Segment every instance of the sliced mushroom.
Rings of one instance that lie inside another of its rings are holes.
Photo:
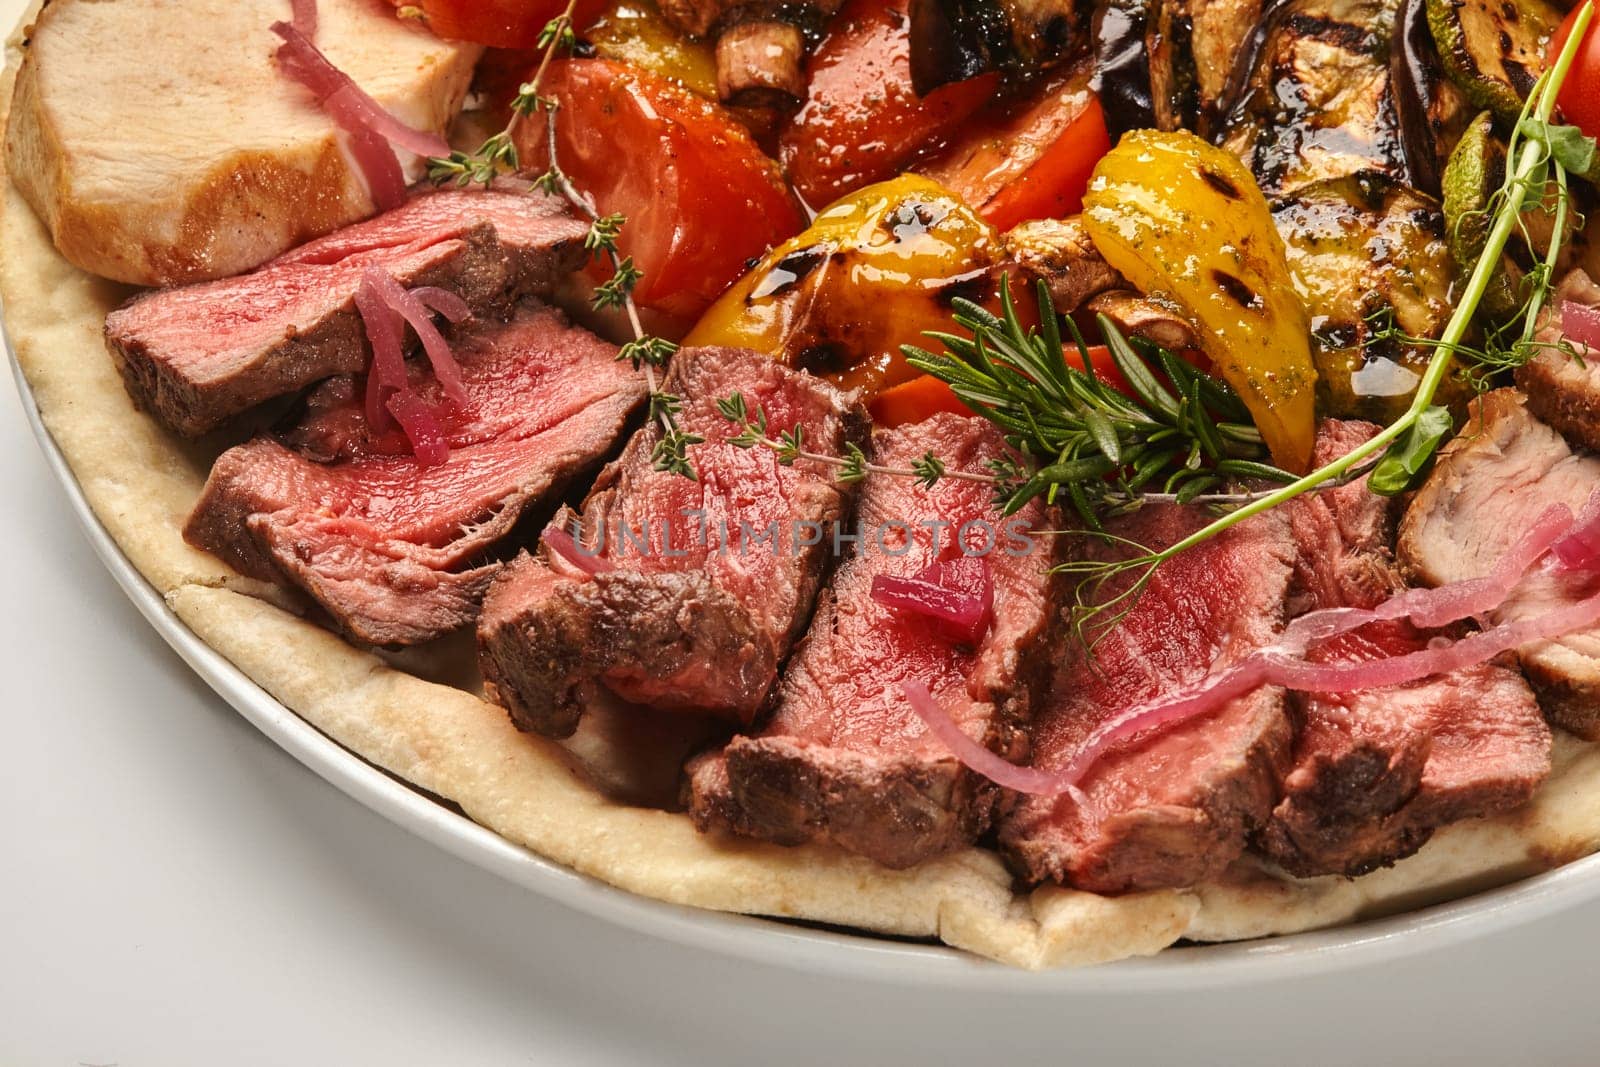
[[[798,102],[806,92],[803,71],[804,42],[800,29],[792,24],[778,21],[752,21],[739,23],[725,30],[716,43],[717,85],[720,98],[726,103],[737,106],[788,106]]]
[[[1192,327],[1176,309],[1154,298],[1141,295],[1131,290],[1114,290],[1097,296],[1086,305],[1091,312],[1105,315],[1127,335],[1143,338],[1161,347],[1174,351],[1197,346],[1197,338]]]
[[[1126,287],[1126,280],[1100,256],[1076,218],[1064,220],[1040,220],[1023,223],[1004,235],[1003,243],[1007,258],[1024,272],[1045,281],[1058,311],[1066,314],[1077,310],[1091,298],[1106,291]]]

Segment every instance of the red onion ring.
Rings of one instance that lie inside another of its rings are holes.
[[[565,563],[590,576],[613,571],[616,567],[612,562],[601,557],[596,553],[589,553],[582,550],[571,533],[557,526],[549,526],[541,534],[541,542]]]
[[[375,206],[381,211],[388,211],[402,206],[407,198],[405,177],[398,159],[390,144],[371,130],[358,129],[349,133],[349,149],[367,185]]]
[[[440,314],[452,323],[460,323],[471,316],[471,309],[467,302],[457,294],[449,290],[433,286],[423,286],[410,289],[410,294],[431,310]]]
[[[383,433],[390,425],[390,414],[385,403],[386,392],[404,389],[408,386],[399,317],[368,278],[364,277],[355,295],[355,303],[362,319],[374,355],[368,373],[366,396],[366,413],[372,432]]]
[[[992,619],[993,583],[987,560],[980,557],[963,557],[957,560],[935,562],[910,578],[885,575],[874,576],[870,593],[872,599],[893,609],[909,612],[927,618],[953,639],[973,645],[981,640]]]

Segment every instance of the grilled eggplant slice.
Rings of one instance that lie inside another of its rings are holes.
[[[1084,39],[1084,17],[1074,0],[912,0],[909,11],[910,57],[913,90],[922,96],[945,84],[964,80],[993,69],[1028,75],[1048,67]]]
[[[1241,86],[1222,131],[1221,142],[1245,160],[1269,197],[1284,197],[1307,185],[1374,171],[1407,184],[1414,184],[1390,63],[1403,0],[1289,0],[1271,12],[1261,29],[1262,37],[1253,68]]]
[[[1284,241],[1292,279],[1311,317],[1318,375],[1320,408],[1329,415],[1389,422],[1409,404],[1431,352],[1424,347],[1405,345],[1384,334],[1383,327],[1391,323],[1409,337],[1435,339],[1451,315],[1452,262],[1440,203],[1380,172],[1369,171],[1307,185],[1274,209],[1274,220]],[[1448,388],[1446,400],[1465,398],[1456,383]]]
[[[1152,89],[1152,77],[1146,37],[1155,0],[1101,0],[1092,18],[1090,31],[1096,72],[1091,86],[1099,96],[1113,143],[1130,130],[1156,127]]]
[[[1541,0],[1426,0],[1427,20],[1446,70],[1476,106],[1491,110],[1504,121],[1515,121],[1541,70],[1550,38],[1562,19],[1558,10]]]
[[[1425,0],[1403,0],[1390,54],[1390,78],[1410,181],[1415,188],[1435,196],[1440,195],[1442,168],[1467,128],[1475,110],[1462,90],[1447,76],[1427,24]]]
[[[1114,137],[1134,128],[1193,129],[1205,132],[1215,125],[1239,54],[1248,46],[1261,13],[1261,0],[1101,0],[1090,26],[1096,61],[1096,85]]]

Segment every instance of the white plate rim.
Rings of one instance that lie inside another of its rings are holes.
[[[179,657],[240,715],[311,772],[386,819],[464,861],[577,911],[631,930],[730,957],[815,975],[867,979],[896,985],[1013,993],[1127,993],[1224,988],[1374,965],[1443,948],[1575,908],[1600,898],[1600,853],[1502,887],[1410,912],[1321,930],[1235,943],[1170,949],[1155,956],[1084,968],[1031,972],[983,960],[954,949],[798,926],[763,918],[712,911],[647,899],[562,867],[471,821],[338,744],[270,695],[187,627],[125,556],[93,512],[62,451],[45,426],[6,329],[1,334],[25,416],[90,545],[126,596]]]

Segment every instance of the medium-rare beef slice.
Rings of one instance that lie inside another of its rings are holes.
[[[740,448],[728,442],[739,430],[718,411],[718,402],[738,392],[752,414],[761,407],[773,435],[800,427],[807,451],[839,457],[864,433],[864,417],[848,396],[827,383],[746,349],[683,349],[674,358],[662,389],[682,400],[679,428],[706,439],[688,450],[695,478],[657,470],[654,455],[663,430],[653,421],[636,433],[619,459],[605,470],[583,505],[579,536],[610,570],[597,575],[551,572],[547,560],[527,555],[514,563],[490,595],[479,630],[480,658],[491,696],[508,709],[519,727],[556,738],[571,735],[596,684],[629,702],[659,709],[708,713],[746,723],[768,704],[778,671],[809,615],[831,551],[834,527],[848,512],[854,487],[839,481],[837,466],[805,459],[785,466],[769,448]]]
[[[1516,383],[1526,393],[1528,410],[1536,417],[1562,434],[1575,446],[1588,449],[1600,449],[1600,353],[1572,341],[1575,355],[1555,346],[1564,341],[1559,312],[1562,303],[1569,301],[1593,308],[1600,308],[1600,289],[1582,268],[1572,270],[1562,280],[1548,317],[1535,338],[1549,346],[1537,349],[1532,357],[1515,372]]]
[[[485,551],[508,533],[526,509],[552,504],[575,478],[593,469],[615,446],[646,392],[642,378],[615,358],[616,349],[547,309],[524,307],[509,324],[482,327],[455,345],[469,402],[458,410],[444,402],[438,382],[413,367],[416,391],[436,410],[451,451],[443,465],[422,467],[393,433],[371,434],[352,387],[342,408],[328,401],[287,439],[317,437],[333,462],[320,462],[267,435],[227,451],[218,460],[184,532],[189,542],[213,552],[245,575],[288,583],[314,599],[343,631],[373,645],[407,645],[429,640],[469,623],[499,565],[483,559]]]
[[[1334,695],[1290,694],[1298,727],[1292,766],[1282,782],[1283,797],[1257,841],[1261,850],[1294,875],[1361,874],[1398,860],[1420,848],[1438,826],[1457,819],[1495,814],[1523,804],[1548,773],[1551,738],[1530,689],[1517,671],[1497,664],[1481,664],[1415,683]],[[1393,499],[1371,493],[1364,480],[1298,498],[1287,508],[1298,553],[1291,601],[1295,612],[1341,607],[1372,608],[1404,588],[1392,555],[1395,527]],[[1432,635],[1398,622],[1367,627],[1323,649],[1325,657],[1404,654],[1424,648]],[[1369,424],[1329,420],[1320,427],[1313,464],[1328,463],[1368,440],[1379,429]]]
[[[971,842],[988,827],[995,789],[960,764],[918,718],[901,691],[905,682],[920,681],[969,735],[1014,760],[1025,755],[1024,732],[1053,613],[1049,594],[1055,539],[1018,534],[1051,525],[1037,501],[1014,518],[1010,527],[994,508],[989,486],[946,478],[930,489],[901,476],[872,474],[863,483],[857,511],[861,539],[821,597],[807,637],[785,671],[779,706],[767,727],[689,765],[689,810],[700,830],[722,830],[781,843],[828,842],[899,869]],[[875,576],[913,576],[933,562],[961,554],[957,533],[969,522],[967,549],[983,551],[991,529],[997,542],[986,556],[993,586],[993,624],[976,648],[963,647],[932,631],[920,620],[879,603],[870,596]],[[956,470],[979,470],[1007,453],[999,432],[980,420],[943,414],[920,424],[877,433],[873,444],[876,463],[905,469],[930,450]]]
[[[1066,794],[1054,798],[1023,797],[999,825],[1000,844],[1016,871],[1030,883],[1053,881],[1102,893],[1192,885],[1216,875],[1243,851],[1249,833],[1266,821],[1292,741],[1282,690],[1262,686],[1207,715],[1123,745],[1102,755],[1080,782],[1086,804]],[[1207,673],[1238,661],[1274,639],[1282,624],[1295,551],[1286,516],[1279,509],[1242,522],[1214,539],[1193,547],[1159,567],[1125,616],[1099,636],[1091,657],[1082,639],[1065,639],[1048,695],[1040,701],[1032,732],[1033,766],[1060,770],[1072,760],[1098,727],[1119,713],[1201,680]],[[1154,551],[1169,546],[1210,521],[1204,509],[1154,504],[1107,523],[1107,532]],[[1083,556],[1096,560],[1125,559],[1134,548],[1088,537],[1079,543]],[[1099,596],[1108,599],[1130,588],[1132,573],[1110,580]]]
[[[1548,507],[1562,503],[1578,514],[1600,483],[1600,457],[1573,450],[1559,433],[1532,415],[1521,392],[1504,388],[1476,399],[1459,435],[1444,449],[1433,473],[1411,501],[1400,527],[1398,555],[1407,576],[1424,585],[1437,585],[1485,576]],[[1588,740],[1600,740],[1600,629],[1592,629],[1518,648],[1518,659],[1549,721]],[[1491,619],[1496,623],[1538,616],[1554,607],[1592,593],[1580,578],[1535,573],[1522,581]]]
[[[371,355],[354,298],[366,267],[376,265],[406,287],[437,286],[456,292],[478,313],[499,312],[517,295],[545,292],[562,276],[582,264],[585,227],[555,198],[496,190],[451,190],[420,194],[398,209],[306,244],[254,272],[229,279],[140,295],[107,317],[104,336],[134,401],[181,435],[195,436],[268,399],[296,392],[326,377],[363,371]]]

